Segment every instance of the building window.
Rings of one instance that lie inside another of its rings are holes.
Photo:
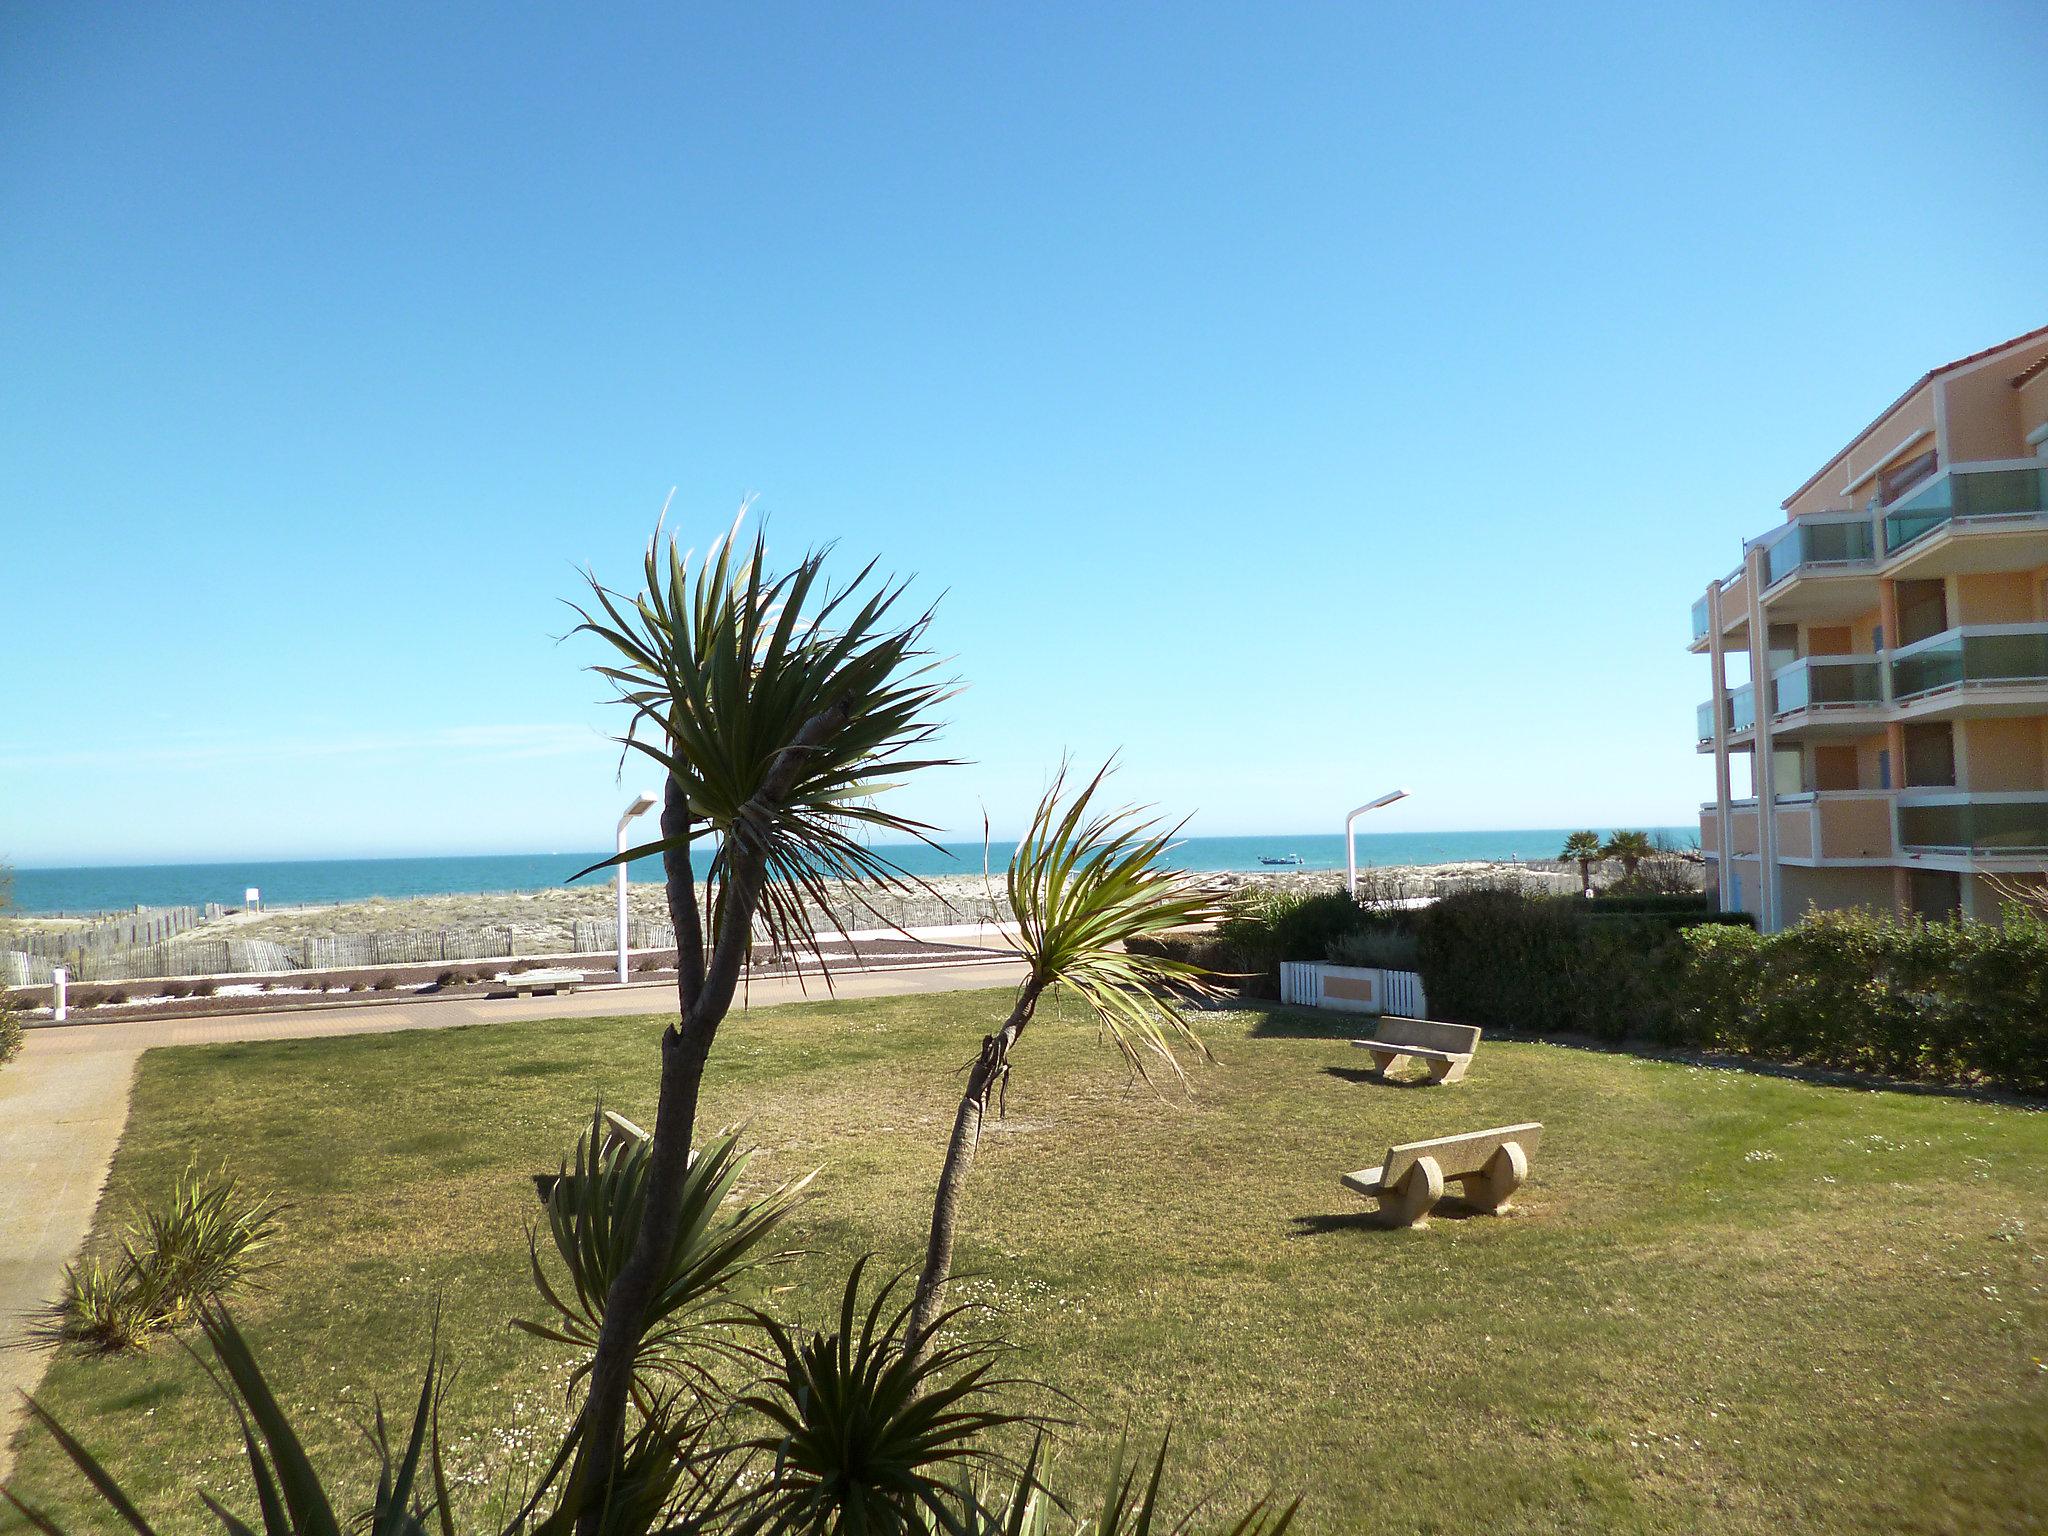
[[[1949,626],[1945,582],[1939,579],[1899,580],[1895,586],[1899,638],[1903,646],[1944,632]]]
[[[1931,449],[1886,471],[1880,476],[1879,493],[1881,501],[1888,505],[1935,471],[1938,461],[1938,452]]]
[[[1953,729],[1948,722],[1907,724],[1904,728],[1905,748],[1905,780],[1908,787],[1954,787],[1956,780]]]

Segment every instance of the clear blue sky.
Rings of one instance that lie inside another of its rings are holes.
[[[0,15],[0,539],[7,640],[0,722],[0,854],[19,864],[587,847],[603,841],[620,797],[587,647],[555,644],[581,562],[625,580],[671,484],[680,526],[707,538],[754,492],[782,549],[832,537],[945,593],[935,637],[968,681],[945,744],[974,763],[901,793],[903,806],[959,833],[1014,829],[1058,755],[1125,749],[1127,792],[1197,814],[1196,833],[1334,829],[1347,806],[1395,782],[1417,791],[1384,829],[1686,822],[1710,783],[1690,744],[1706,666],[1683,652],[1689,603],[1819,462],[1925,368],[2048,321],[2048,40],[2036,5],[921,5],[349,6],[8,6]]]

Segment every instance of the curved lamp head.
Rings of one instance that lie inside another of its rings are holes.
[[[627,808],[619,820],[618,827],[622,831],[629,822],[640,815],[652,809],[660,803],[659,795],[652,791],[642,791]]]
[[[1361,806],[1350,813],[1350,817],[1354,818],[1366,812],[1386,806],[1408,796],[1410,792],[1405,789],[1396,789]]]

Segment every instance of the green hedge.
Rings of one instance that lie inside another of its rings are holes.
[[[1529,897],[1513,891],[1485,889],[1450,895],[1425,908],[1418,919],[1417,956],[1432,1017],[1524,1033],[1584,1033],[1607,1039],[1668,1037],[1672,991],[1684,957],[1674,927],[1658,919],[1592,918],[1582,897]]]
[[[2030,1092],[2048,1091],[2048,925],[2022,915],[2004,927],[1964,920],[1933,924],[1856,912],[1818,914],[1779,934],[1761,935],[1748,925],[1674,924],[1666,913],[1591,915],[1580,898],[1530,898],[1502,890],[1451,895],[1427,908],[1417,924],[1420,967],[1433,1016],[1499,1030],[1577,1034],[1739,1052],[1774,1060],[1952,1082],[1990,1082]]]
[[[23,1043],[24,1035],[20,1012],[6,995],[0,993],[0,1064],[4,1064],[18,1053]]]
[[[1962,919],[1932,923],[1845,912],[1817,914],[1778,934],[1699,929],[1686,934],[1689,963],[1677,1006],[1676,1025],[1688,1040],[1708,1047],[1900,1076],[1952,1081],[1984,1080],[2031,1092],[2048,1092],[2048,924],[2021,916],[2001,926]]]

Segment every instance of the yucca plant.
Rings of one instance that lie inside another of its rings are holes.
[[[357,1518],[344,1515],[309,1459],[298,1434],[249,1345],[225,1310],[207,1303],[199,1309],[199,1320],[221,1371],[213,1376],[237,1416],[257,1504],[254,1513],[237,1514],[203,1491],[198,1497],[227,1536],[343,1536],[344,1530],[366,1532],[370,1536],[453,1536],[453,1519],[441,1457],[438,1426],[443,1380],[437,1357],[430,1361],[403,1449],[395,1456],[380,1406],[375,1413],[370,1437],[379,1461],[372,1507]],[[82,1473],[114,1516],[139,1536],[155,1536],[155,1529],[108,1470],[32,1396],[27,1408]],[[69,1536],[64,1526],[5,1487],[0,1493],[42,1536]]]
[[[922,1348],[943,1309],[962,1197],[992,1101],[1007,1088],[1013,1051],[1049,991],[1075,997],[1135,1071],[1149,1079],[1154,1064],[1182,1078],[1176,1045],[1207,1054],[1175,1003],[1214,990],[1206,972],[1188,961],[1130,949],[1127,943],[1215,917],[1211,899],[1182,874],[1159,866],[1179,831],[1139,807],[1102,808],[1097,802],[1114,764],[1107,763],[1069,797],[1064,764],[1041,800],[1005,874],[1007,903],[1019,931],[1011,941],[1028,968],[1007,1019],[984,1043],[968,1074],[942,1170],[912,1315],[913,1337]]]
[[[148,1298],[137,1293],[130,1264],[124,1254],[111,1263],[95,1256],[66,1264],[59,1297],[33,1332],[47,1341],[73,1346],[86,1353],[115,1354],[147,1349],[151,1336],[161,1330],[162,1320]]]
[[[737,1406],[758,1415],[763,1427],[735,1445],[767,1460],[767,1474],[732,1508],[730,1529],[741,1536],[915,1536],[925,1530],[965,1531],[961,1480],[979,1470],[1010,1470],[988,1436],[1010,1425],[1042,1423],[1039,1417],[998,1406],[1001,1393],[1029,1384],[993,1375],[1005,1345],[995,1340],[955,1340],[923,1351],[913,1348],[909,1304],[894,1305],[901,1277],[883,1285],[863,1304],[864,1257],[854,1264],[844,1287],[836,1329],[806,1334],[758,1311],[754,1316],[768,1343],[757,1351],[765,1375],[737,1398]]]
[[[1076,1528],[1075,1536],[1190,1536],[1199,1529],[1221,1536],[1284,1536],[1298,1511],[1299,1499],[1277,1508],[1267,1499],[1258,1500],[1244,1514],[1228,1524],[1197,1526],[1198,1511],[1192,1511],[1169,1523],[1160,1506],[1171,1435],[1163,1436],[1147,1476],[1140,1462],[1131,1456],[1128,1439],[1119,1444],[1095,1518]]]
[[[1228,1524],[1198,1525],[1199,1506],[1174,1520],[1162,1507],[1170,1435],[1163,1436],[1147,1475],[1142,1461],[1133,1457],[1128,1436],[1120,1441],[1099,1498],[1091,1505],[1060,1498],[1048,1485],[1043,1469],[1043,1439],[1036,1443],[1026,1464],[1003,1479],[979,1472],[963,1480],[957,1496],[962,1517],[953,1525],[929,1524],[928,1536],[1088,1536],[1193,1536],[1197,1530],[1217,1536],[1285,1536],[1298,1509],[1299,1499],[1280,1507],[1264,1497]]]
[[[254,1271],[256,1256],[276,1235],[281,1203],[248,1195],[238,1179],[224,1172],[208,1175],[189,1167],[175,1184],[170,1198],[163,1206],[143,1211],[124,1247],[139,1293],[150,1297],[168,1327],[182,1326],[202,1302],[224,1295]]]
[[[276,1234],[281,1204],[247,1194],[239,1180],[225,1173],[203,1174],[188,1166],[163,1205],[141,1209],[127,1226],[117,1258],[91,1259],[66,1266],[61,1294],[37,1331],[42,1337],[93,1352],[114,1353],[146,1349],[154,1336],[186,1325],[200,1306],[229,1292],[255,1269],[254,1257]]]
[[[741,1276],[789,1255],[761,1251],[811,1181],[809,1174],[730,1212],[723,1208],[748,1168],[752,1154],[740,1148],[735,1134],[723,1133],[696,1148],[678,1194],[674,1237],[652,1300],[643,1315],[634,1358],[635,1389],[644,1410],[652,1406],[664,1383],[701,1395],[716,1387],[708,1362],[737,1353],[726,1326],[734,1319],[727,1296]],[[531,1272],[536,1288],[555,1316],[550,1323],[514,1319],[515,1328],[593,1355],[600,1339],[607,1300],[636,1240],[646,1207],[651,1148],[647,1134],[605,1113],[600,1104],[546,1198],[546,1228],[565,1279],[558,1283],[543,1262],[538,1229],[530,1237]],[[579,1381],[592,1367],[586,1357],[570,1378]]]
[[[931,612],[899,619],[904,584],[875,578],[872,562],[841,586],[826,581],[824,551],[809,552],[786,573],[772,574],[761,534],[742,546],[738,521],[699,564],[659,530],[647,548],[641,592],[627,597],[592,577],[578,627],[612,648],[614,661],[596,668],[630,712],[621,745],[660,764],[665,778],[659,837],[607,862],[661,855],[678,951],[678,1020],[662,1037],[660,1095],[647,1164],[646,1217],[611,1285],[589,1377],[583,1454],[603,1464],[618,1454],[644,1319],[674,1248],[703,1072],[748,958],[757,915],[777,943],[817,951],[813,912],[835,925],[839,894],[862,880],[896,887],[914,883],[864,839],[877,832],[924,838],[928,829],[876,803],[891,781],[940,762],[919,753],[936,731],[929,712],[952,691],[921,646]],[[710,845],[701,904],[694,860],[699,843]]]

